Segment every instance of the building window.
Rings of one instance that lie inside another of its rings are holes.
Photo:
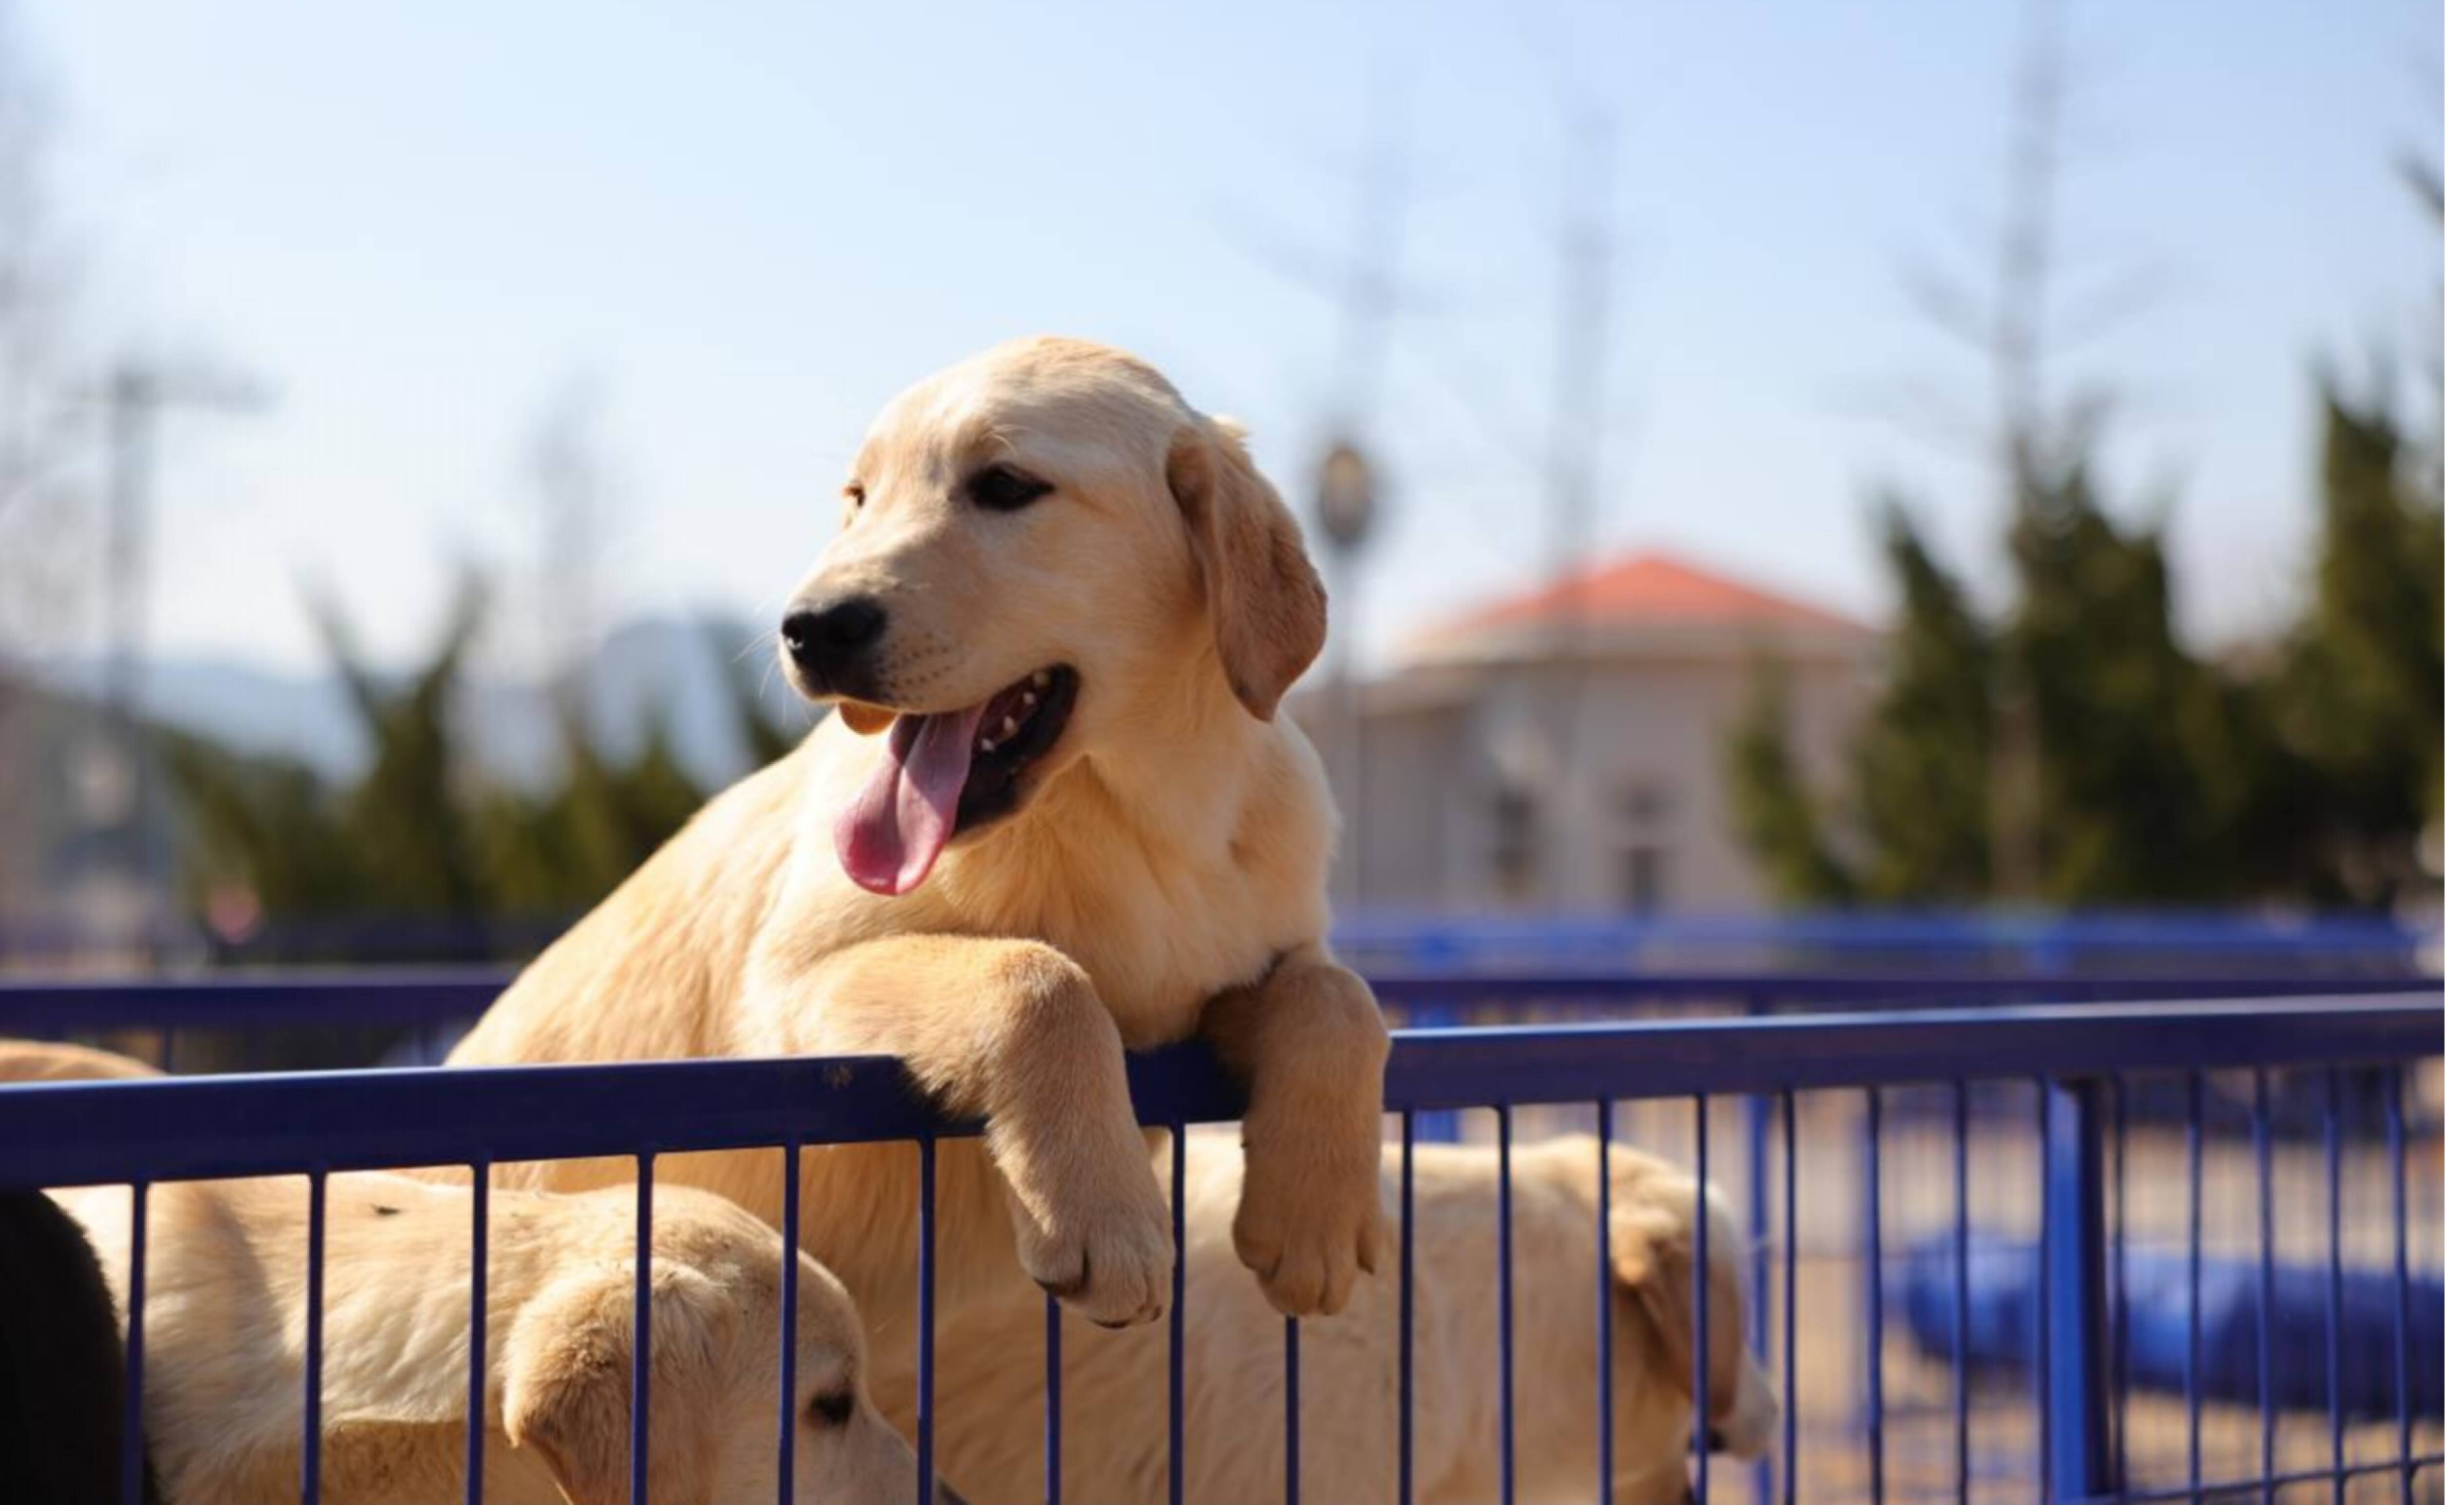
[[[1501,786],[1493,798],[1493,840],[1491,866],[1496,890],[1501,899],[1513,900],[1529,898],[1535,878],[1538,843],[1538,815],[1536,804],[1529,793],[1516,787]]]
[[[1670,804],[1665,790],[1660,785],[1639,781],[1627,784],[1621,794],[1622,814],[1629,823],[1637,825],[1655,824],[1667,815]]]
[[[1667,904],[1672,898],[1671,874],[1674,797],[1667,784],[1642,777],[1625,780],[1616,790],[1616,829],[1607,836],[1614,858],[1617,899],[1629,910],[1653,910]]]
[[[1664,851],[1657,845],[1634,845],[1623,850],[1621,871],[1622,898],[1627,909],[1639,911],[1657,909],[1661,902],[1664,893]]]

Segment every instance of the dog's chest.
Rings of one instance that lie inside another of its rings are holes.
[[[1313,935],[1306,915],[1236,872],[1213,875],[1182,874],[1165,881],[1111,885],[1099,895],[1075,894],[1067,905],[1042,907],[1031,930],[1087,968],[1130,1048],[1140,1049],[1187,1038],[1197,1031],[1200,1008],[1215,995],[1262,976],[1279,953]]]
[[[791,939],[771,944],[780,957],[819,959],[850,944],[899,935],[946,935],[1034,940],[1049,944],[1085,968],[1128,1046],[1141,1050],[1194,1036],[1202,1006],[1217,995],[1263,976],[1280,955],[1325,934],[1324,901],[1316,884],[1276,885],[1233,864],[1201,868],[1114,863],[1087,867],[1045,865],[1027,875],[1007,874],[995,882],[984,870],[971,865],[914,894],[892,900],[861,895],[831,873],[815,872],[811,900],[791,900],[780,909],[798,919]]]

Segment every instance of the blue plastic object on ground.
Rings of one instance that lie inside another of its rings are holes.
[[[2134,1387],[2180,1391],[2188,1375],[2191,1338],[2190,1272],[2187,1252],[2133,1248],[2124,1266],[2129,1320],[2121,1369]],[[2034,1352],[2038,1268],[2035,1244],[1999,1235],[1972,1234],[1969,1252],[1969,1359],[1970,1366],[2025,1373]],[[2206,1399],[2255,1405],[2259,1403],[2262,1274],[2257,1261],[2209,1254],[2201,1259],[2199,1332]],[[2278,1258],[2274,1275],[2273,1328],[2269,1335],[2277,1407],[2327,1410],[2330,1274],[2326,1268],[2290,1265]],[[2347,1417],[2391,1419],[2398,1411],[2391,1364],[2398,1334],[2397,1282],[2392,1272],[2346,1269],[2343,1275],[2342,1401]],[[1954,1347],[1956,1268],[1954,1238],[1944,1233],[1891,1260],[1890,1306],[1926,1354],[1949,1361]],[[2443,1275],[2411,1275],[2405,1346],[2415,1417],[2438,1417],[2443,1406]]]

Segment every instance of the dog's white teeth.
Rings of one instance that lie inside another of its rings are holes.
[[[995,741],[990,738],[979,739],[979,751],[990,753],[996,746]]]
[[[1022,695],[1023,706],[1030,708],[1036,705],[1038,699],[1035,694],[1031,691]]]
[[[1018,719],[1013,716],[1004,716],[1001,726],[1001,736],[1005,738],[1015,734],[1019,726]]]
[[[1032,676],[1032,684],[1039,689],[1048,688],[1051,678],[1049,671],[1039,671]]]

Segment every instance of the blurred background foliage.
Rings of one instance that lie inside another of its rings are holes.
[[[681,827],[711,793],[678,760],[665,718],[654,706],[626,752],[592,737],[582,706],[568,703],[559,715],[559,773],[541,788],[522,788],[489,776],[470,746],[462,691],[472,651],[489,618],[490,594],[473,575],[425,660],[407,676],[385,676],[367,665],[339,608],[318,608],[336,676],[345,684],[372,754],[360,776],[331,781],[296,760],[242,755],[193,734],[165,733],[165,762],[186,824],[185,898],[232,954],[262,962],[366,957],[364,931],[381,932],[385,951],[433,960],[484,958],[523,951],[606,894]],[[738,736],[758,764],[780,757],[793,744],[723,636],[707,640],[735,699]]]
[[[1799,903],[2021,900],[2065,905],[2170,904],[2274,899],[2384,908],[2424,876],[2423,833],[2442,816],[2443,497],[2435,433],[2407,434],[2387,396],[2361,397],[2321,379],[2316,543],[2306,603],[2280,638],[2202,658],[2174,631],[2162,533],[2118,521],[2086,452],[2032,470],[2019,488],[2006,543],[2017,599],[1997,620],[1930,550],[1904,504],[1885,505],[1881,532],[1902,605],[1887,646],[1884,690],[1851,751],[1852,779],[1835,801],[1812,791],[1789,755],[1787,686],[1771,673],[1730,748],[1729,788],[1739,829],[1779,893]],[[2035,756],[2024,792],[1996,789],[1997,731],[2017,720]],[[2008,831],[2022,857],[1997,865],[1995,840]]]

